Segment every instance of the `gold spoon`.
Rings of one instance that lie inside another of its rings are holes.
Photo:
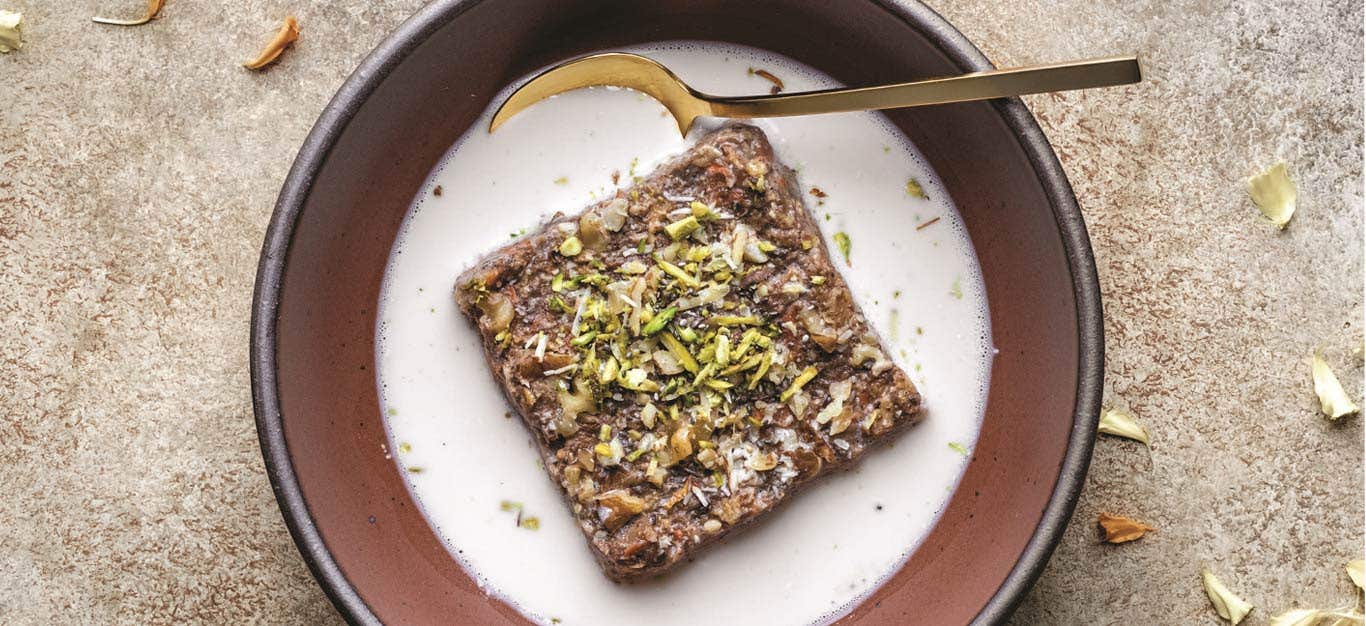
[[[871,87],[838,89],[751,97],[721,97],[702,93],[688,86],[670,70],[652,59],[634,54],[611,52],[590,55],[562,63],[536,76],[516,90],[501,106],[490,123],[489,133],[532,104],[559,93],[590,86],[619,86],[642,92],[661,102],[672,114],[685,136],[698,116],[734,118],[775,117],[853,111],[876,110],[1017,96],[1038,93],[1122,85],[1142,81],[1137,56],[1124,56],[972,73],[958,76]]]

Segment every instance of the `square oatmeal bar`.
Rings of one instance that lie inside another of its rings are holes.
[[[606,576],[622,582],[659,574],[773,509],[813,479],[857,460],[866,449],[920,419],[920,396],[904,372],[893,364],[853,299],[801,197],[793,172],[776,161],[766,136],[753,126],[733,125],[715,131],[632,186],[574,216],[558,215],[538,231],[491,254],[459,278],[454,293],[462,312],[477,326],[492,374],[535,438],[551,479],[560,487]]]

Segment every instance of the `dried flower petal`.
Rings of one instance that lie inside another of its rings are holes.
[[[1270,626],[1347,626],[1352,625],[1361,626],[1363,619],[1362,614],[1349,608],[1329,610],[1307,609],[1294,609],[1278,614],[1269,621]]]
[[[1322,412],[1331,419],[1335,420],[1343,416],[1353,414],[1360,411],[1359,407],[1350,399],[1332,370],[1316,351],[1312,358],[1311,366],[1315,392],[1319,398]]]
[[[7,53],[21,48],[22,44],[21,30],[22,14],[18,12],[0,10],[0,53]]]
[[[1366,589],[1366,585],[1363,585],[1363,582],[1366,577],[1366,560],[1358,559],[1347,562],[1346,569],[1348,575],[1354,584],[1360,588]]]
[[[1247,179],[1248,193],[1263,215],[1278,227],[1283,229],[1291,218],[1296,208],[1297,191],[1294,183],[1290,178],[1282,161],[1262,173]]]
[[[292,16],[287,16],[276,35],[265,47],[255,59],[243,64],[247,69],[256,70],[262,69],[275,61],[290,44],[297,40],[300,32],[296,18]]]
[[[785,86],[782,80],[767,70],[761,69],[750,68],[749,73],[760,76],[773,84],[770,90],[770,94],[776,94],[782,92]]]
[[[1103,410],[1098,427],[1100,433],[1127,438],[1138,441],[1146,445],[1150,444],[1149,433],[1132,416],[1120,410],[1111,408]]]
[[[109,25],[128,26],[135,26],[145,24],[153,20],[164,6],[165,0],[148,0],[148,4],[145,12],[142,18],[131,20],[126,20],[98,17],[91,18],[95,22]]]
[[[1227,589],[1207,568],[1201,573],[1205,590],[1212,604],[1220,616],[1228,620],[1235,626],[1241,622],[1254,607]]]
[[[1114,544],[1127,542],[1142,538],[1146,533],[1157,529],[1132,519],[1103,512],[1099,514],[1098,521],[1105,533],[1105,541]]]

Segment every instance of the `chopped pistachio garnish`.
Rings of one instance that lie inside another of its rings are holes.
[[[521,519],[519,526],[525,529],[534,531],[538,530],[540,525],[538,517],[525,517]]]
[[[574,257],[581,253],[583,249],[583,245],[581,240],[577,236],[571,235],[562,242],[558,249],[559,254],[566,257]]]
[[[1213,606],[1218,614],[1235,626],[1241,622],[1255,607],[1233,593],[1209,570],[1202,570],[1202,579],[1205,590]]]
[[[1363,583],[1366,579],[1366,560],[1360,559],[1350,561],[1346,565],[1346,572],[1354,584],[1360,588],[1366,589]]]
[[[1283,229],[1291,219],[1296,208],[1297,188],[1287,173],[1285,162],[1278,162],[1267,170],[1248,179],[1247,184],[1248,193],[1262,214],[1276,226]]]
[[[961,286],[961,278],[955,277],[949,292],[952,297],[962,300],[963,294]]]
[[[248,70],[261,70],[277,60],[286,48],[298,39],[300,31],[296,18],[292,15],[286,17],[276,34],[261,51],[256,58],[243,64]]]
[[[812,379],[818,374],[818,369],[813,366],[807,366],[801,373],[796,376],[790,386],[780,395],[779,402],[787,402],[791,397],[797,393]]]
[[[148,0],[147,8],[141,18],[130,20],[115,19],[100,17],[91,18],[93,22],[111,25],[126,26],[133,26],[145,24],[155,18],[164,5],[165,0]]]
[[[558,296],[552,296],[548,299],[547,304],[548,308],[552,311],[561,313],[570,314],[574,312],[562,298]]]
[[[642,335],[647,337],[652,336],[662,331],[667,324],[673,319],[679,309],[675,306],[671,306],[655,315],[641,330]]]
[[[1123,543],[1139,539],[1149,532],[1155,530],[1154,528],[1130,518],[1102,512],[1098,517],[1098,523],[1105,532],[1105,541],[1114,544]]]
[[[906,184],[906,192],[911,196],[923,199],[927,199],[927,196],[924,191],[922,186],[916,178],[910,178]]]
[[[660,335],[660,339],[665,345],[668,350],[678,361],[681,366],[687,371],[694,374],[700,371],[700,367],[696,360],[682,343],[670,333],[665,333]]]
[[[555,277],[550,278],[550,291],[555,291],[557,295],[567,287],[573,287],[564,277],[563,273],[555,272]]]
[[[716,217],[716,213],[711,207],[704,203],[699,201],[692,201],[689,206],[693,216],[700,220]]]
[[[1103,409],[1099,422],[1098,429],[1100,433],[1127,438],[1140,442],[1146,445],[1150,444],[1149,434],[1131,415],[1118,409]]]
[[[834,233],[833,238],[839,251],[845,260],[847,265],[851,264],[850,259],[852,244],[851,240],[848,234],[842,231]]]
[[[693,288],[697,288],[702,286],[701,282],[683,269],[662,259],[657,259],[655,264],[666,273],[680,281],[686,286]]]
[[[0,9],[0,53],[7,53],[22,48],[22,34],[21,29],[22,13]]]
[[[667,234],[674,240],[680,240],[687,237],[701,228],[701,224],[693,214],[688,216],[667,225],[664,228]]]
[[[948,445],[949,448],[960,455],[967,456],[969,453],[968,449],[963,444],[956,442],[949,442]]]
[[[424,468],[417,466],[411,466],[407,468],[408,472],[416,474],[422,473],[424,470]]]
[[[560,176],[552,181],[554,184],[563,186],[568,184],[569,180],[566,176]]]
[[[649,392],[657,391],[661,388],[657,383],[648,379],[648,374],[645,370],[638,368],[632,368],[622,372],[621,377],[617,382],[622,386],[630,390]]]
[[[1283,612],[1270,619],[1269,626],[1360,626],[1363,622],[1363,614],[1349,607],[1329,610],[1309,609],[1294,609]]]
[[[509,512],[520,511],[523,507],[522,503],[508,500],[502,500],[500,503],[500,511]]]
[[[1358,413],[1360,409],[1347,394],[1333,371],[1316,350],[1312,357],[1311,367],[1315,393],[1318,395],[1321,411],[1332,420],[1348,415]]]
[[[412,447],[410,443],[406,442],[400,442],[398,447],[400,452],[406,454],[412,452]]]
[[[817,275],[815,276],[811,276],[809,279],[812,285],[817,286],[823,285],[826,281],[826,277]]]

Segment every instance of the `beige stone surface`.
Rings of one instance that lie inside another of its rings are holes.
[[[0,0],[26,14],[26,46],[0,60],[0,321],[6,331],[0,355],[0,623],[336,622],[338,617],[310,577],[281,522],[260,459],[248,392],[247,329],[255,262],[275,195],[301,141],[323,105],[365,53],[420,4],[419,0],[216,2],[172,1],[152,25],[126,29],[91,24],[96,13],[137,13],[142,2]],[[1043,577],[1015,617],[1018,624],[1219,624],[1200,590],[1197,571],[1205,565],[1258,607],[1246,624],[1264,624],[1273,612],[1296,605],[1339,606],[1357,601],[1341,566],[1363,547],[1363,432],[1359,416],[1333,424],[1318,415],[1304,357],[1321,347],[1355,398],[1361,392],[1362,300],[1362,10],[1360,2],[1037,0],[1018,2],[941,0],[933,4],[1002,65],[1140,50],[1148,63],[1148,81],[1139,88],[1028,99],[1072,178],[1093,237],[1106,306],[1106,401],[1135,413],[1154,435],[1150,450],[1116,438],[1100,441],[1076,518]],[[1241,179],[1278,159],[1287,161],[1300,187],[1299,213],[1282,233],[1257,220]],[[289,10],[299,15],[304,37],[277,67],[259,75],[241,69]],[[1133,545],[1100,545],[1093,519],[1101,510],[1138,517],[1161,529]]]

